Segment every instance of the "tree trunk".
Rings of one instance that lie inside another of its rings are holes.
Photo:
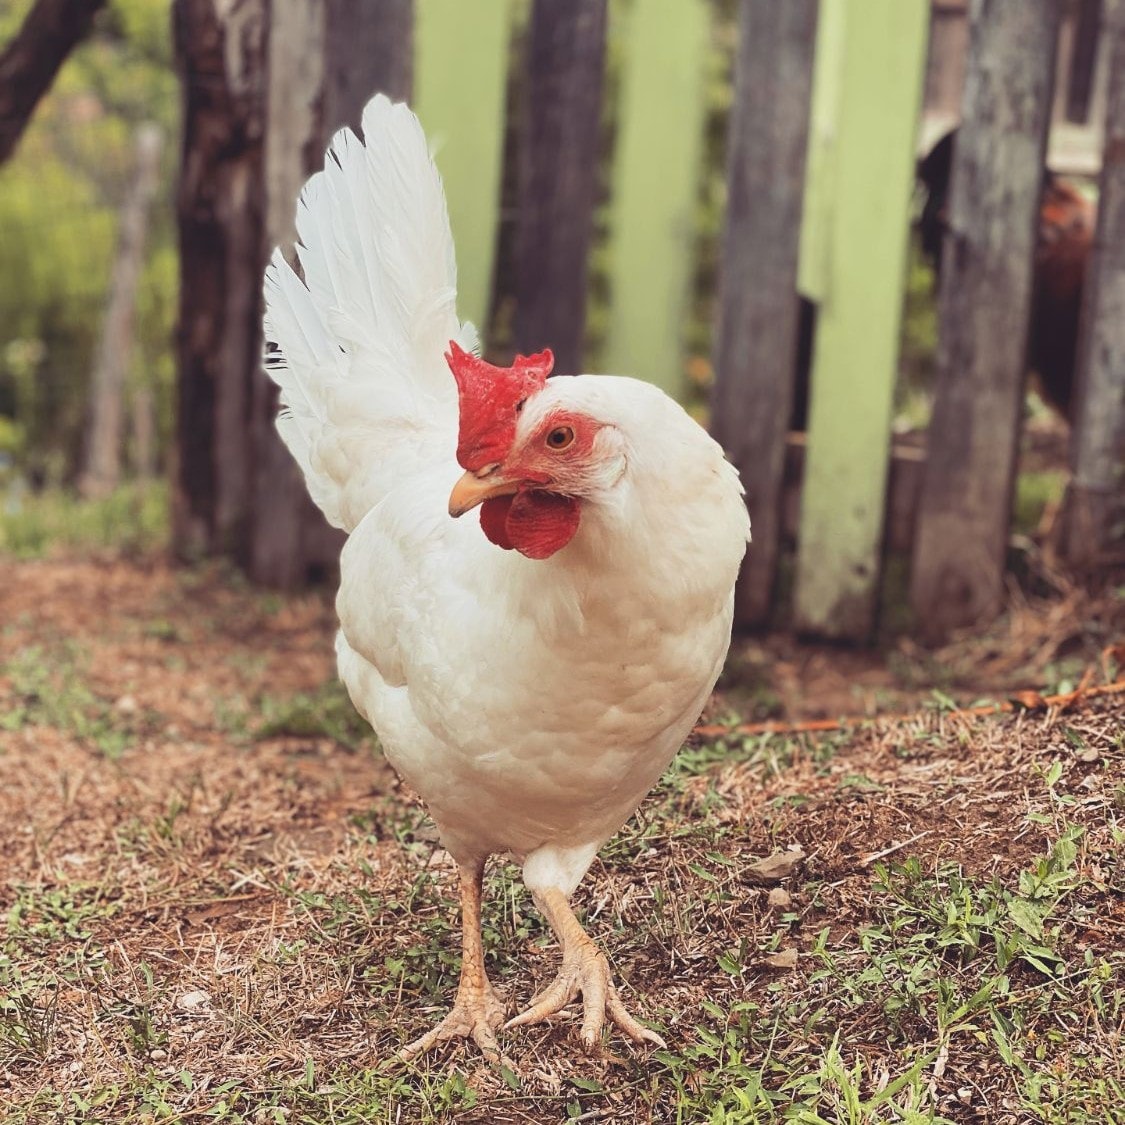
[[[178,356],[177,464],[174,471],[173,542],[181,555],[225,554],[244,564],[248,561],[249,525],[253,500],[248,436],[252,387],[260,369],[262,277],[265,263],[263,180],[268,0],[176,0],[173,12],[177,55],[184,91],[183,153],[178,201],[181,265],[180,313],[177,344]]]
[[[770,614],[781,536],[781,503],[787,423],[792,409],[798,321],[797,272],[817,9],[816,0],[795,0],[781,6],[773,0],[743,0],[740,19],[740,41],[727,170],[728,198],[720,274],[720,313],[715,345],[716,384],[713,398],[712,431],[741,473],[753,521],[754,545],[744,564],[737,602],[738,623],[747,626],[764,626]]]
[[[975,0],[963,110],[952,173],[949,229],[946,233],[939,296],[939,338],[935,400],[913,560],[911,595],[921,634],[935,640],[954,628],[986,623],[1000,611],[1022,403],[1039,201],[1050,110],[1059,13],[1058,0]]]
[[[338,128],[347,125],[358,132],[363,108],[375,92],[381,92],[395,100],[410,100],[413,88],[413,0],[327,0],[325,43],[327,79],[324,92],[322,138],[326,142]]]
[[[89,34],[96,14],[105,6],[105,0],[38,0],[25,18],[19,32],[0,56],[0,165],[11,156],[39,101],[50,87],[59,69],[75,46]]]
[[[359,131],[363,106],[378,91],[402,101],[410,97],[412,10],[409,0],[291,0],[275,7],[269,45],[269,93],[266,152],[267,188],[266,230],[267,250],[280,243],[288,253],[294,236],[297,197],[307,177],[323,166],[324,152],[333,134],[345,124]],[[254,461],[254,496],[249,568],[253,580],[281,588],[292,588],[335,568],[343,538],[310,501],[300,473],[276,432],[277,388],[260,370],[255,372],[251,437]]]
[[[120,478],[125,385],[133,353],[133,329],[137,287],[143,267],[148,215],[158,181],[162,134],[157,126],[149,124],[140,127],[136,139],[136,166],[132,184],[121,210],[117,250],[111,282],[109,302],[91,380],[91,401],[83,470],[79,480],[79,489],[86,497],[103,497],[113,491]]]
[[[1089,564],[1116,553],[1120,557],[1125,544],[1125,0],[1107,0],[1104,30],[1109,40],[1109,83],[1106,132],[1094,252],[1088,271],[1078,362],[1079,401],[1075,411],[1072,444],[1072,477],[1064,515],[1064,551],[1072,563]]]
[[[526,108],[522,123],[520,183],[517,221],[515,347],[526,354],[548,346],[554,351],[556,372],[576,375],[582,368],[588,257],[598,182],[606,20],[606,0],[536,0],[532,10],[526,57]]]

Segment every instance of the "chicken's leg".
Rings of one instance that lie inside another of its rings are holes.
[[[533,893],[536,904],[547,919],[562,946],[562,965],[556,979],[532,1001],[530,1006],[505,1024],[505,1029],[542,1021],[561,1010],[581,993],[583,1000],[582,1042],[591,1049],[599,1040],[606,1016],[634,1041],[652,1043],[663,1048],[667,1045],[658,1034],[640,1024],[625,1008],[614,985],[606,957],[586,933],[571,910],[567,896],[558,888],[547,888]]]
[[[400,1050],[400,1057],[408,1060],[426,1052],[439,1043],[455,1038],[472,1038],[486,1055],[499,1058],[500,1054],[495,1032],[504,1021],[504,1004],[489,980],[485,971],[481,933],[481,903],[484,860],[468,866],[459,865],[462,914],[462,963],[460,979],[453,1009],[435,1028]]]

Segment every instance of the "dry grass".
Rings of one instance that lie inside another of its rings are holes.
[[[671,1049],[645,1057],[612,1037],[598,1059],[578,1053],[569,1020],[505,1036],[511,1067],[492,1067],[463,1047],[405,1067],[392,1054],[447,1007],[456,978],[455,875],[416,801],[398,785],[331,682],[331,607],[326,598],[282,600],[258,594],[215,572],[177,572],[154,558],[140,563],[12,563],[0,596],[0,898],[0,1094],[12,1122],[610,1121],[615,1122],[1125,1122],[1125,708],[1105,698],[1072,713],[964,718],[933,702],[907,721],[861,723],[820,741],[770,736],[693,745],[623,834],[609,845],[579,892],[589,926],[610,954],[634,1008],[663,1030]],[[1020,685],[1053,690],[1121,624],[1117,600],[1058,606],[1024,606],[987,643],[990,692],[1005,691],[1004,672],[1042,676]],[[491,873],[484,932],[492,976],[515,1004],[552,975],[556,952],[521,886],[499,862]],[[900,647],[889,664],[853,665],[851,682],[899,707],[931,694],[921,673],[935,658]],[[793,705],[803,668],[811,701],[818,702],[817,654],[782,645],[769,691]],[[946,652],[942,692],[971,698],[971,651]],[[753,859],[799,847],[804,855],[763,884]],[[1022,658],[1005,648],[1019,630]]]

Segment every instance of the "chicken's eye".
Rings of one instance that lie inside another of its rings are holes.
[[[574,430],[569,426],[560,426],[551,430],[547,435],[546,442],[549,447],[554,450],[562,450],[571,445],[575,438]]]

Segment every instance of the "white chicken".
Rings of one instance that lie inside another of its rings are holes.
[[[475,330],[455,317],[455,257],[442,189],[419,123],[407,107],[377,96],[363,112],[363,143],[347,128],[335,136],[323,171],[310,178],[299,200],[297,225],[303,282],[277,251],[265,275],[267,368],[281,391],[280,433],[299,464],[311,495],[330,521],[350,533],[340,560],[338,670],[357,709],[371,722],[393,767],[421,795],[460,871],[463,957],[459,986],[450,1015],[402,1051],[407,1058],[450,1038],[467,1037],[495,1056],[498,1029],[545,1020],[582,994],[581,1038],[588,1048],[599,1042],[607,1017],[634,1041],[663,1042],[624,1009],[605,957],[577,921],[569,900],[599,849],[631,815],[680,747],[713,688],[729,645],[735,577],[749,537],[749,522],[736,472],[717,445],[675,402],[653,386],[630,378],[586,375],[548,379],[550,351],[496,369],[475,356]],[[505,1007],[485,973],[480,927],[482,876],[487,857],[509,854],[562,946],[562,965],[556,981],[505,1025]],[[457,519],[479,505],[480,521]]]

